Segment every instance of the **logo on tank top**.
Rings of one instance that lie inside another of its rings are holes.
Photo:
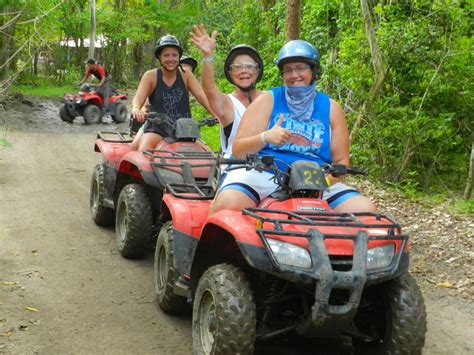
[[[183,96],[184,92],[183,92],[182,88],[175,88],[175,89],[164,91],[163,94],[164,108],[167,114],[171,117],[175,119],[178,118],[179,114],[179,105]]]
[[[291,152],[299,154],[308,154],[317,156],[324,142],[323,138],[325,131],[325,125],[318,119],[313,119],[309,121],[302,122],[292,118],[289,114],[284,114],[284,119],[282,127],[291,131],[292,133],[289,140],[285,144],[278,146],[270,144],[271,148],[277,150]],[[280,115],[272,117],[272,127],[278,119]]]

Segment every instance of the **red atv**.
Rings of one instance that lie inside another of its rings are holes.
[[[288,335],[292,335],[314,338],[351,337],[355,353],[399,354],[420,354],[425,341],[426,317],[424,302],[419,288],[408,272],[409,257],[408,236],[402,233],[401,228],[392,218],[378,213],[335,213],[320,196],[327,187],[325,174],[341,175],[362,173],[341,165],[329,165],[321,167],[314,163],[299,161],[292,164],[288,173],[278,172],[271,156],[250,156],[244,161],[221,161],[226,164],[241,164],[240,168],[274,171],[276,180],[281,189],[261,202],[257,208],[247,208],[242,211],[224,210],[207,217],[212,192],[203,196],[204,188],[197,186],[187,186],[187,190],[178,191],[179,185],[167,184],[159,219],[163,225],[157,240],[154,265],[156,301],[166,313],[179,314],[189,311],[191,300],[193,307],[192,323],[194,353],[199,354],[252,354],[255,342]]]
[[[60,110],[60,117],[64,122],[72,123],[77,116],[83,116],[85,124],[92,124],[99,123],[102,117],[102,107],[104,100],[102,96],[100,96],[96,90],[96,86],[92,85],[84,84],[81,88],[78,94],[64,94],[64,103]],[[114,88],[112,88],[109,98],[109,111],[112,118],[116,123],[121,123],[125,121],[127,117],[127,108],[124,102],[127,98],[127,94],[121,94]]]
[[[198,123],[190,118],[182,118],[174,122],[168,118],[150,112],[147,116],[147,122],[159,124],[168,135],[155,148],[142,152],[130,150],[131,137],[129,133],[99,132],[95,144],[94,151],[102,153],[102,162],[95,167],[92,177],[90,195],[90,208],[92,217],[96,224],[104,226],[115,224],[118,249],[125,258],[137,258],[143,256],[149,244],[155,245],[156,232],[161,229],[160,211],[164,189],[168,183],[190,184],[213,190],[216,165],[209,162],[214,160],[214,153],[200,140],[199,127],[205,125],[214,125],[217,121],[213,119],[205,119]]]

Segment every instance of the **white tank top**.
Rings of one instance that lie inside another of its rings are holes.
[[[226,140],[223,128],[224,127],[220,126],[220,137],[221,147],[223,154],[224,158],[229,158],[232,154],[232,150],[233,142],[237,133],[239,125],[240,125],[241,119],[247,108],[236,98],[232,94],[228,94],[233,104],[234,110],[234,115],[233,124],[229,138],[226,146]]]

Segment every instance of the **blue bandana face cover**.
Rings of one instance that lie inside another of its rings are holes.
[[[285,96],[290,113],[293,118],[298,120],[305,121],[309,120],[313,111],[314,105],[314,99],[316,95],[315,85],[316,87],[316,80],[311,85],[307,86],[285,86]]]

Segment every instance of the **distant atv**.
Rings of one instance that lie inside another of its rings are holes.
[[[334,164],[321,167],[313,162],[295,161],[288,172],[279,171],[271,156],[249,155],[246,160],[220,160],[225,164],[240,164],[239,168],[274,172],[275,181],[281,189],[260,202],[256,208],[246,208],[241,211],[223,210],[208,216],[213,190],[194,185],[168,184],[160,212],[162,227],[156,243],[154,266],[156,301],[163,311],[172,314],[181,314],[189,311],[191,300],[193,307],[192,325],[194,354],[252,354],[255,342],[290,334],[311,338],[351,337],[355,354],[420,354],[425,341],[426,315],[422,294],[416,282],[408,272],[409,256],[408,236],[402,233],[401,226],[391,218],[379,213],[335,213],[321,197],[323,191],[328,190],[325,174],[339,176],[364,172]],[[211,192],[203,197],[202,191]]]
[[[214,157],[214,152],[200,140],[199,127],[205,125],[211,126],[217,123],[216,119],[206,119],[198,123],[190,118],[181,118],[174,122],[167,118],[154,113],[149,113],[146,118],[148,122],[160,125],[167,136],[155,148],[143,152],[130,150],[131,137],[129,133],[99,132],[95,144],[95,151],[102,154],[102,163],[96,166],[92,176],[90,195],[90,208],[92,217],[96,224],[103,226],[111,225],[115,222],[118,250],[125,258],[137,258],[143,255],[150,243],[154,243],[154,239],[161,226],[159,222],[161,201],[165,187],[170,183],[195,184],[206,190],[213,189],[215,173],[215,165],[209,163]]]
[[[72,123],[77,116],[83,116],[85,124],[92,124],[99,123],[102,117],[102,108],[104,101],[103,97],[98,94],[94,85],[84,84],[81,88],[78,94],[72,94],[68,93],[64,95],[64,103],[60,110],[60,117],[64,122]],[[127,117],[127,108],[124,102],[127,98],[127,94],[120,94],[113,88],[109,97],[109,111],[112,118],[116,123],[121,123],[125,121]]]

